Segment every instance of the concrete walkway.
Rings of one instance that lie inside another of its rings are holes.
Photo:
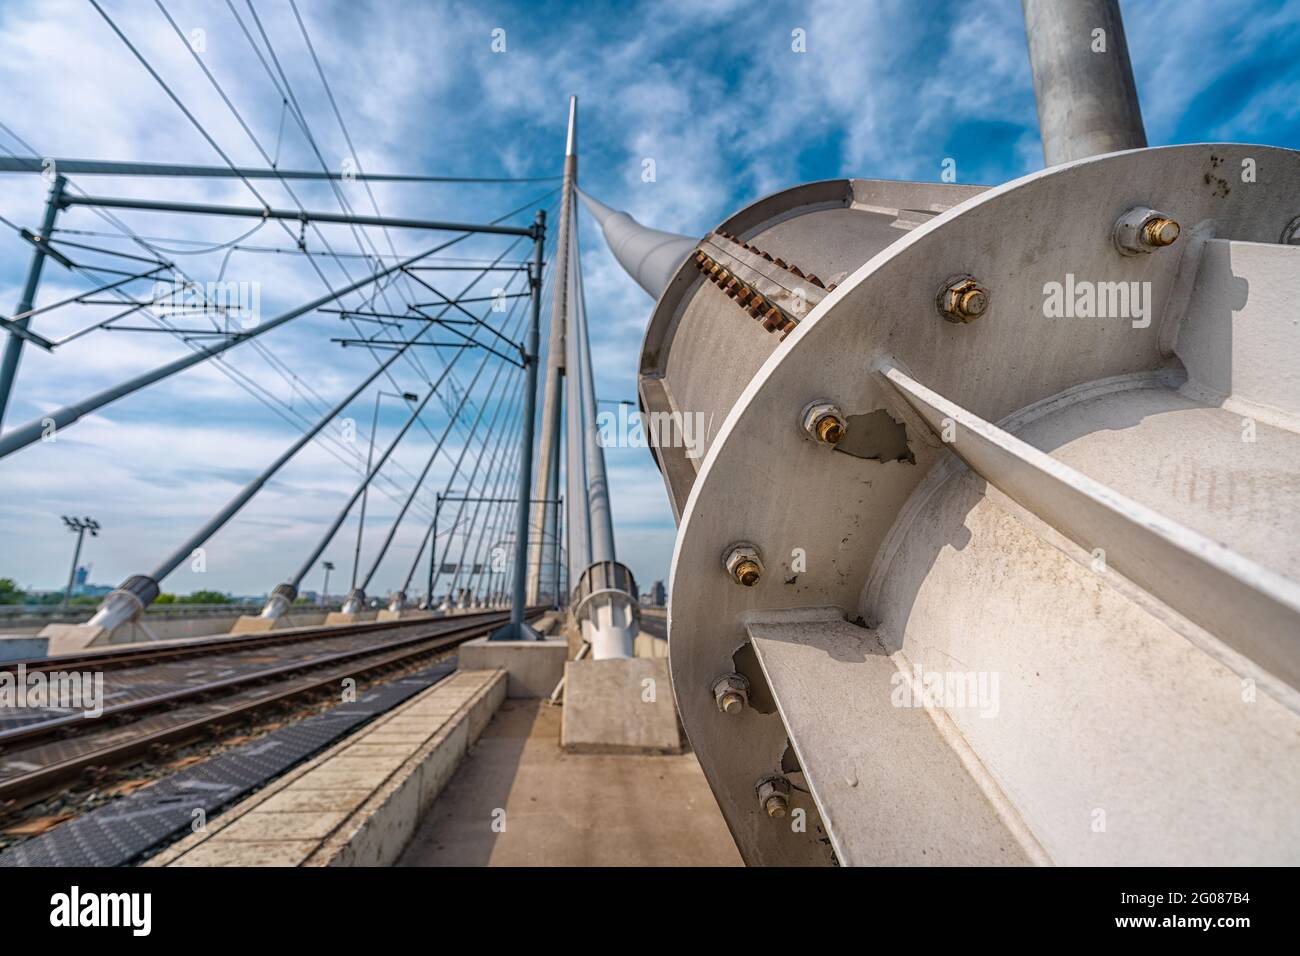
[[[676,756],[577,755],[560,751],[561,710],[537,700],[510,699],[505,702],[417,830],[397,866],[741,866],[739,855],[693,753]]]

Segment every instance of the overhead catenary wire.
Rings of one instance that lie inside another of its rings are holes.
[[[538,295],[544,296],[547,288],[547,281],[554,281],[554,265],[555,257],[551,256],[548,260],[547,270]],[[456,515],[452,520],[451,527],[456,528],[460,527],[468,501],[462,500],[457,503]],[[459,561],[450,586],[453,592],[459,579],[460,570]],[[436,579],[440,576],[441,572],[440,568],[435,570],[434,581],[430,583],[431,589],[436,587]],[[474,516],[471,520],[471,531],[474,525],[478,510],[476,505]],[[463,562],[465,548],[463,546],[460,562]],[[494,451],[493,464],[490,468],[494,467],[497,453]],[[465,536],[465,543],[468,543],[469,537]],[[471,481],[470,493],[473,490]],[[449,483],[448,492],[452,489]],[[515,443],[517,449],[519,443]],[[470,495],[460,497],[471,497]]]
[[[329,526],[312,551],[289,582],[296,588],[315,564],[343,523],[352,507],[360,497],[368,482],[378,473],[414,423],[419,414],[432,396],[437,386],[466,352],[462,351],[454,356],[438,380],[378,459],[369,473],[357,487]],[[490,357],[485,355],[484,362],[488,361]]]
[[[230,157],[203,126],[196,115],[185,106],[162,78],[148,63],[114,23],[100,4],[92,0],[92,3],[95,7],[136,57],[160,85],[177,106],[186,116],[200,133],[228,164],[233,175],[244,180],[244,184],[250,189],[260,202],[264,202],[262,196],[247,178],[239,174],[239,169],[230,161]],[[332,287],[322,274],[322,279],[332,295],[339,298],[358,292],[366,286],[370,287],[372,300],[381,294],[395,282],[409,283],[411,280],[409,276],[399,270],[395,272],[387,269],[381,270],[377,269],[369,275],[363,277],[350,284],[348,288],[337,290]],[[311,384],[302,380],[297,372],[287,363],[272,354],[265,354],[261,356],[273,369],[290,383],[291,388],[294,393],[301,394],[305,402],[310,406],[315,407],[317,402],[322,401],[321,397]],[[353,157],[357,159],[353,141],[336,102],[318,58],[311,46],[311,41],[296,5],[293,8],[294,15],[298,22],[317,68],[331,104]],[[245,341],[251,341],[257,333],[250,334],[235,332],[229,333],[230,342],[221,344],[215,347],[207,346],[196,348],[188,341],[183,338],[195,351],[196,356],[202,354],[202,359],[210,358],[220,366],[224,365],[223,354],[231,347]],[[190,250],[183,250],[177,249],[177,254],[191,254],[196,255],[213,254],[221,252],[227,252],[225,261],[229,261],[229,254],[237,248],[250,235],[253,230],[227,241],[203,246]],[[382,256],[367,235],[363,240],[359,234],[357,243],[362,246],[361,258],[381,263],[398,255],[390,236],[388,244],[392,252],[392,256]],[[471,382],[461,395],[458,410],[472,410],[478,400],[474,393],[475,383]],[[270,44],[270,38],[266,35],[265,30],[257,16],[257,12],[250,1],[249,11],[257,25],[258,30],[267,46],[268,53],[275,59],[275,53]],[[178,329],[174,327],[169,327],[167,321],[151,315],[150,318],[160,323],[162,330],[175,335],[181,336],[194,334],[195,330]],[[293,116],[306,127],[306,120],[305,116],[295,102],[292,111],[287,107],[293,97],[291,96],[282,101],[286,106],[286,112]],[[122,228],[123,234],[133,239],[143,246],[147,245],[130,230],[122,227],[116,217],[104,215],[105,221]],[[458,300],[464,296],[463,292],[449,296],[439,290],[434,289],[436,294],[443,297],[448,305],[453,305],[464,311]],[[455,362],[454,358],[448,365],[447,374],[439,375],[439,382],[447,380],[455,391],[455,381],[448,372]],[[314,138],[309,129],[304,128],[304,133],[307,137],[319,159],[323,160],[315,143]],[[449,427],[456,425],[463,427],[463,420],[459,414],[453,414]],[[372,191],[367,184],[367,192],[377,213],[379,212],[378,204]],[[351,207],[344,196],[339,195],[340,205],[347,211],[351,212]],[[415,499],[419,491],[420,482],[418,480],[411,493],[411,498],[408,502]],[[174,23],[161,2],[157,2],[157,5],[174,27]],[[282,68],[276,59],[276,69],[280,71],[281,78],[285,81],[288,90],[287,81]],[[482,421],[487,409],[483,405],[475,421]],[[430,395],[437,393],[444,403],[448,400],[435,388],[431,388]],[[252,347],[255,351],[263,348],[263,344],[259,342],[252,342]],[[422,325],[425,317],[421,315],[412,315],[412,321],[419,320]],[[273,321],[279,323],[287,320],[290,316],[282,315]],[[101,393],[91,397],[91,402],[103,398],[106,393]],[[81,300],[94,294],[93,292],[80,294],[76,299]],[[473,442],[475,438],[475,433],[471,430],[466,442]],[[223,98],[234,112],[234,105],[223,93]],[[334,177],[328,177],[332,188],[337,192],[337,188],[334,183]],[[251,384],[256,388],[261,388],[257,383],[248,380],[245,385]],[[491,332],[496,333],[495,329],[488,325],[483,326]],[[414,261],[414,257],[408,257],[405,261],[409,263]],[[371,251],[368,255],[364,246],[368,245]],[[515,377],[512,371],[508,377],[512,381]],[[137,303],[141,305],[157,305],[153,303]],[[245,129],[252,137],[252,131],[245,126]],[[156,381],[165,376],[158,376],[151,380]],[[188,363],[190,357],[188,355],[183,361]],[[426,382],[430,380],[429,375],[425,373]],[[304,387],[310,389],[310,393],[303,391]],[[155,246],[151,251],[168,251],[166,250],[157,250]],[[108,254],[112,250],[100,250]],[[339,266],[346,273],[346,267]],[[177,268],[178,275],[184,275]],[[474,280],[481,280],[482,274]],[[429,396],[426,396],[426,401],[422,406],[427,403]],[[408,354],[404,349],[402,355]],[[223,369],[223,371],[234,371],[233,369],[229,370]],[[0,454],[4,454],[4,450],[0,450]],[[485,443],[490,439],[484,438]],[[227,334],[227,333],[214,333],[212,334]],[[489,398],[493,392],[489,391]],[[109,401],[116,400],[109,397]],[[277,415],[281,412],[276,409]],[[269,174],[264,178],[270,178]],[[356,228],[352,230],[356,234]],[[426,329],[430,326],[424,325]],[[75,421],[76,417],[70,419]],[[500,368],[497,375],[500,375]],[[422,425],[426,424],[421,420]],[[498,415],[500,410],[498,405]]]

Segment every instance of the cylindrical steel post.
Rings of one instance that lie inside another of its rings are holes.
[[[537,212],[534,243],[535,255],[532,281],[531,318],[526,344],[526,374],[523,431],[519,469],[519,498],[516,526],[516,556],[511,625],[517,637],[524,637],[524,621],[527,597],[528,534],[537,389],[537,366],[539,361],[541,296],[545,226],[545,211]]]
[[[543,489],[541,497],[548,500],[538,502],[533,508],[533,525],[541,530],[531,549],[528,593],[530,603],[536,603],[542,590],[545,542],[557,532],[559,512],[555,499],[558,495],[559,460],[563,397],[562,384],[565,366],[565,327],[568,308],[568,237],[573,218],[573,190],[577,177],[576,124],[577,96],[571,96],[570,103],[560,215],[555,247],[554,280],[550,324],[547,371],[543,403],[538,468],[538,487]],[[557,581],[550,584],[554,594],[559,594]]]
[[[76,571],[82,546],[86,528],[83,526],[78,528],[77,540],[74,549],[74,554],[64,597],[63,604],[66,606],[70,601],[75,580]]]

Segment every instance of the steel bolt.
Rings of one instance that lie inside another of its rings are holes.
[[[825,444],[834,445],[843,440],[847,432],[847,421],[838,407],[827,400],[816,400],[805,406],[801,414],[801,425],[805,433],[815,440]]]
[[[760,806],[770,818],[782,818],[786,815],[789,804],[790,784],[786,778],[779,776],[770,776],[759,781],[757,785],[757,795]]]
[[[724,559],[724,564],[728,574],[738,583],[746,587],[752,587],[757,584],[763,572],[761,558],[756,547],[745,543],[739,543],[729,548]]]
[[[716,703],[720,712],[730,715],[739,714],[748,704],[749,681],[742,675],[734,673],[729,673],[718,678],[713,685],[713,691]]]
[[[1180,234],[1180,227],[1176,220],[1164,213],[1145,207],[1135,207],[1125,212],[1117,221],[1112,234],[1113,242],[1120,253],[1128,256],[1151,253],[1157,249],[1171,245],[1176,242]]]
[[[1161,247],[1172,245],[1180,235],[1180,228],[1177,222],[1167,217],[1157,217],[1148,221],[1143,228],[1143,240],[1145,244],[1154,247]]]
[[[937,303],[940,313],[950,321],[960,323],[970,323],[988,311],[989,293],[977,283],[973,277],[965,276],[949,280],[937,298]]]

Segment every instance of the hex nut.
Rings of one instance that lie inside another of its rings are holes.
[[[747,587],[754,587],[759,581],[763,572],[762,561],[756,546],[746,543],[737,543],[729,548],[724,557],[724,566],[729,576],[737,583]]]
[[[1145,207],[1134,207],[1123,214],[1115,224],[1112,236],[1115,247],[1123,255],[1130,256],[1149,253],[1175,243],[1180,236],[1180,226],[1170,215]]]
[[[801,425],[805,434],[820,443],[833,446],[842,441],[847,433],[848,422],[839,408],[829,401],[817,400],[806,405],[801,414]]]
[[[936,303],[939,312],[946,320],[961,324],[971,323],[987,312],[990,300],[989,292],[970,276],[957,276],[948,280],[937,296]]]
[[[720,712],[730,715],[736,715],[743,711],[748,704],[749,681],[742,675],[735,673],[729,673],[718,678],[713,685],[713,692],[717,706]]]
[[[770,776],[762,779],[757,783],[756,791],[760,808],[771,818],[776,819],[782,818],[786,815],[789,805],[790,784],[786,778],[781,776]]]

